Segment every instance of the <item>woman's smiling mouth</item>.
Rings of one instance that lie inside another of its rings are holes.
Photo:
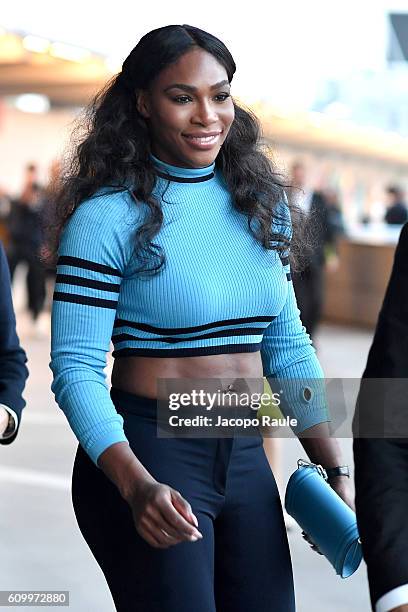
[[[208,149],[212,147],[216,143],[217,143],[222,133],[221,130],[217,132],[213,132],[201,134],[197,133],[191,134],[183,134],[183,136],[189,143],[193,148],[200,149]]]

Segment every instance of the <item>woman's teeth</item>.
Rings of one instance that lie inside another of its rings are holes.
[[[191,140],[199,143],[211,143],[218,139],[219,135],[218,133],[217,135],[206,137],[201,137],[185,136]]]

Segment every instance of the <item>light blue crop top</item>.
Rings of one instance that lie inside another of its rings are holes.
[[[157,173],[154,195],[160,199],[165,223],[153,242],[162,246],[166,257],[166,265],[158,275],[143,278],[134,271],[140,264],[134,253],[134,231],[143,220],[147,207],[144,203],[137,204],[128,191],[114,193],[108,188],[81,203],[67,223],[61,239],[52,312],[51,368],[54,375],[52,390],[79,441],[95,463],[101,453],[113,443],[126,440],[122,417],[117,413],[109,394],[105,375],[106,355],[112,339],[115,358],[132,355],[162,357],[175,357],[261,351],[264,375],[273,378],[304,379],[322,379],[323,374],[310,339],[301,323],[291,280],[288,257],[280,257],[278,251],[265,249],[249,231],[247,217],[234,208],[231,197],[220,171],[213,164],[204,168],[181,168],[163,162],[152,155]],[[299,420],[298,431],[329,419],[322,394],[317,393],[305,401],[300,388],[292,390],[293,398],[285,411]],[[289,211],[283,201],[280,209]]]

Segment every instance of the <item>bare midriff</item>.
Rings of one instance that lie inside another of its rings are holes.
[[[189,392],[191,388],[186,378],[193,381],[206,379],[205,390],[209,392],[221,389],[225,390],[232,384],[231,390],[241,392],[261,393],[263,389],[263,370],[260,351],[257,352],[170,358],[142,357],[138,356],[115,359],[112,375],[112,386],[123,391],[154,399],[159,398],[165,399],[166,379],[183,379],[183,392]]]

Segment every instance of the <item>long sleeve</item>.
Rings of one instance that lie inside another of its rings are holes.
[[[279,315],[273,320],[264,333],[261,349],[261,354],[264,374],[268,379],[272,389],[276,392],[283,391],[280,395],[281,402],[280,409],[287,416],[297,419],[297,426],[292,429],[297,434],[314,425],[330,420],[328,412],[324,381],[324,375],[309,336],[302,324],[290,272],[289,250],[282,254],[282,273],[287,283],[287,296],[286,301]],[[281,233],[291,237],[291,222],[281,229]],[[279,209],[290,218],[288,206]]]
[[[21,415],[25,402],[22,396],[28,374],[26,365],[27,360],[25,352],[20,345],[16,330],[16,324],[12,301],[10,282],[10,276],[6,256],[3,247],[0,242],[0,403],[13,411],[18,416],[17,423],[21,421]],[[16,438],[18,430],[18,426],[13,435],[7,438],[0,439],[0,444],[9,444]]]
[[[74,433],[85,450],[96,464],[100,454],[112,444],[126,440],[123,428],[123,419],[117,412],[110,398],[105,375],[106,355],[109,349],[121,284],[133,251],[134,235],[133,229],[136,221],[136,206],[125,193],[111,194],[91,198],[80,204],[65,227],[60,244],[56,283],[52,311],[51,368],[54,375],[52,387],[57,402],[65,414]]]

